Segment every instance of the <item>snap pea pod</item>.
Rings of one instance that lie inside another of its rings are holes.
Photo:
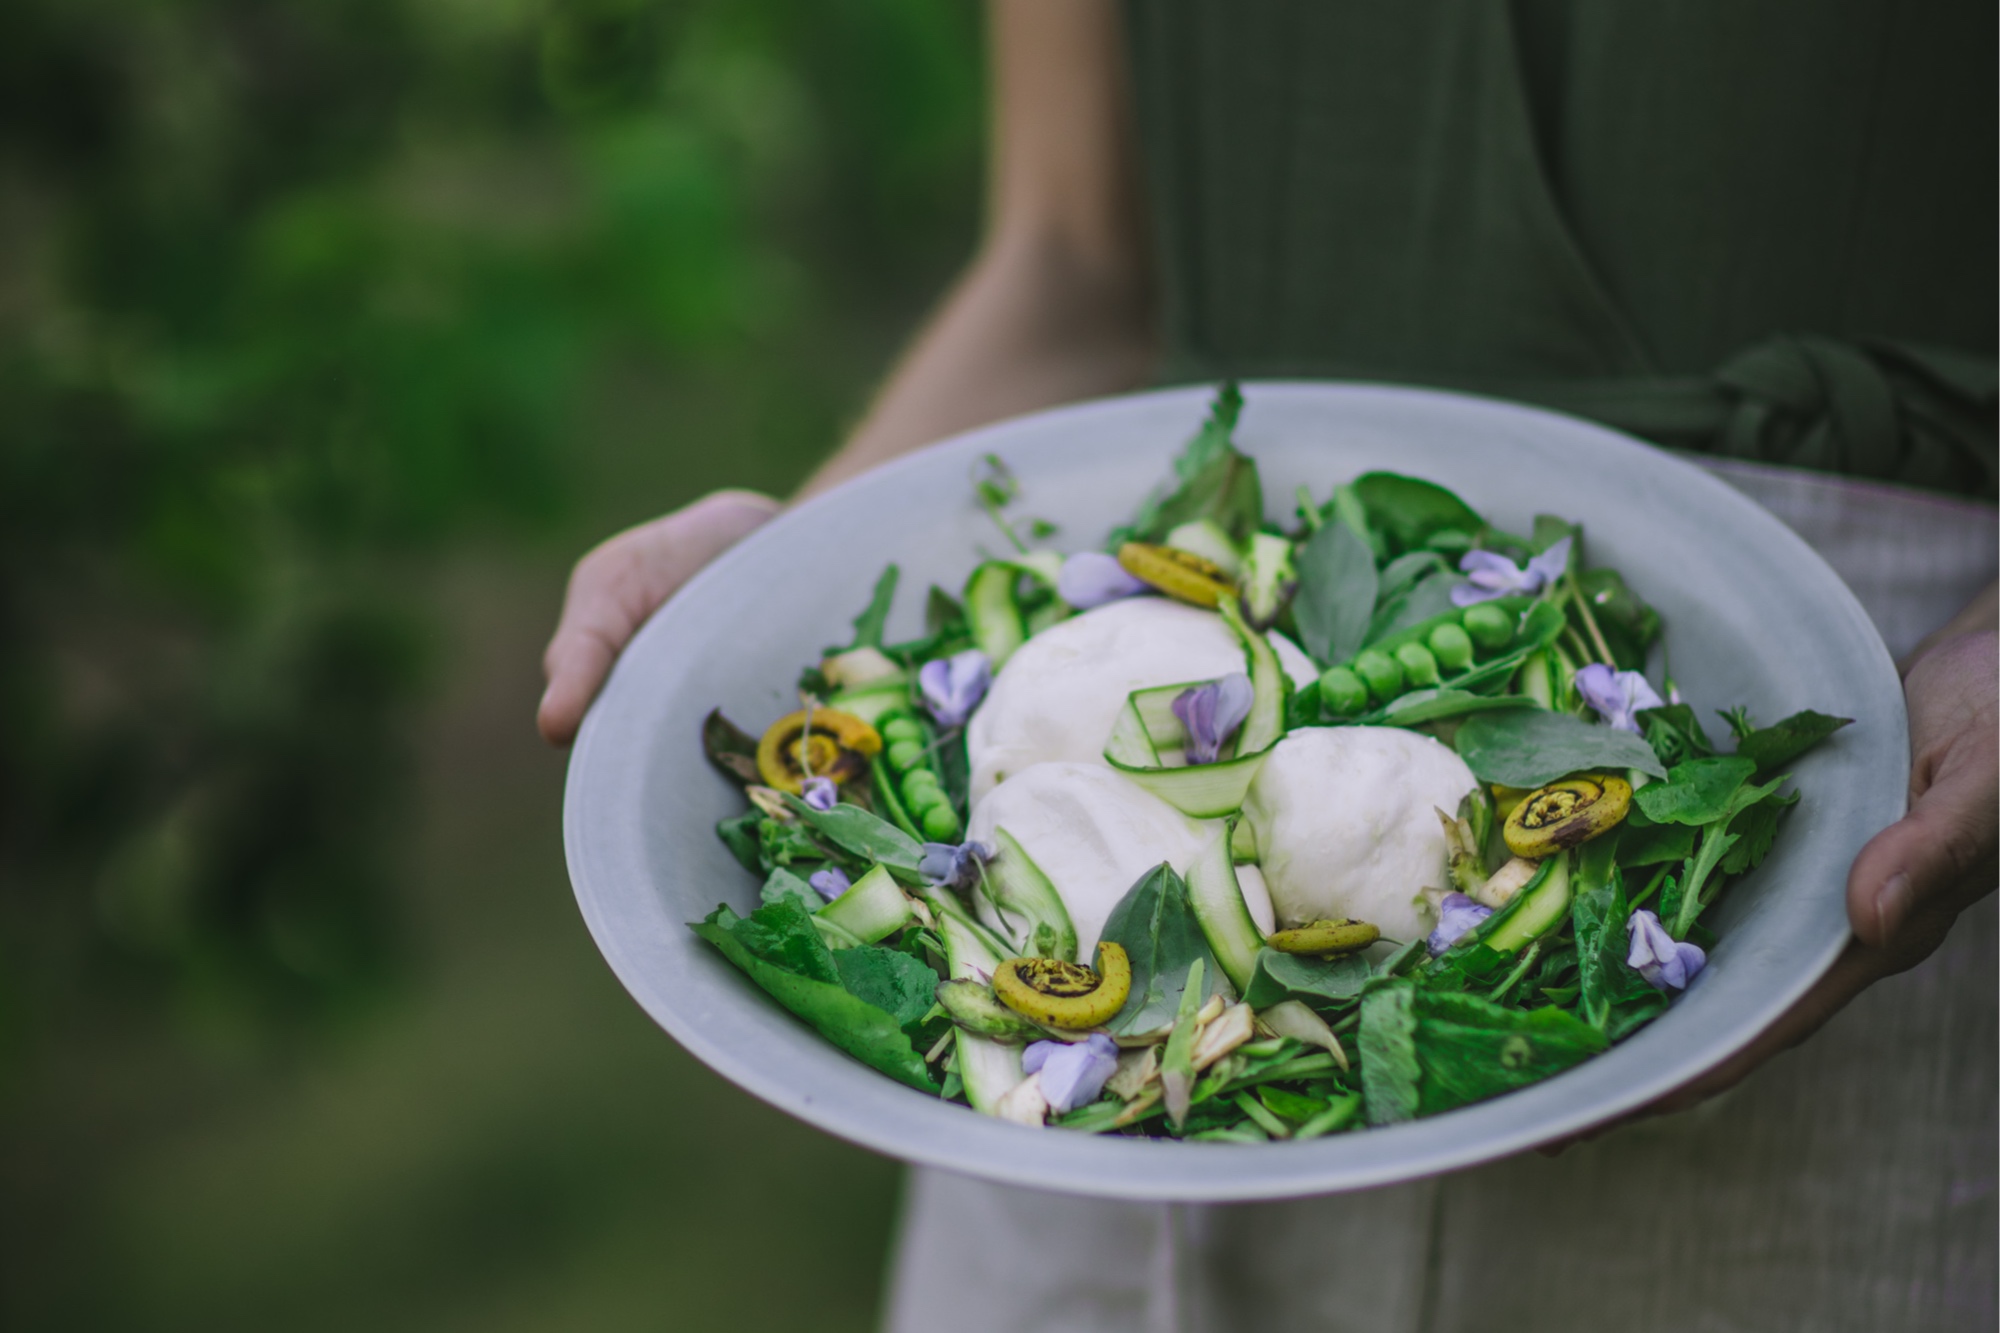
[[[934,748],[935,737],[929,726],[913,713],[905,711],[884,718],[878,725],[885,747],[874,766],[876,789],[883,797],[891,819],[914,837],[935,842],[958,842],[963,824],[945,791]]]
[[[1338,717],[1355,717],[1372,705],[1384,707],[1411,690],[1457,684],[1457,678],[1475,669],[1479,657],[1504,653],[1516,640],[1523,612],[1535,604],[1530,598],[1508,597],[1453,610],[1404,629],[1362,649],[1348,662],[1336,665],[1323,674],[1318,685],[1323,711]]]

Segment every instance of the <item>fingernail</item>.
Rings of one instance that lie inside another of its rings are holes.
[[[1900,929],[1912,906],[1913,889],[1908,873],[1899,871],[1884,883],[1877,896],[1875,904],[1877,924],[1882,942],[1886,942]]]

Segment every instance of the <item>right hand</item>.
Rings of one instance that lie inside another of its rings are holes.
[[[616,658],[645,620],[702,567],[779,511],[779,501],[754,491],[716,491],[677,511],[613,536],[582,557],[571,575],[557,629],[543,656],[547,687],[538,707],[537,727],[550,745],[569,745]]]

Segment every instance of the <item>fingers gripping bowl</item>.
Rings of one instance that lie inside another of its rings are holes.
[[[899,1156],[1026,1185],[1134,1198],[1249,1199],[1364,1187],[1490,1159],[1600,1123],[1653,1099],[1739,1050],[1821,974],[1845,939],[1844,870],[1861,841],[1899,813],[1907,773],[1899,689],[1885,650],[1853,599],[1818,558],[1766,514],[1695,469],[1609,432],[1548,414],[1468,398],[1368,387],[1253,385],[1235,438],[1261,471],[1267,519],[1297,524],[1282,498],[1384,468],[1441,483],[1469,499],[1497,532],[1532,533],[1537,513],[1583,520],[1591,565],[1620,569],[1671,626],[1674,674],[1682,695],[1708,709],[1742,705],[1763,719],[1811,708],[1862,722],[1787,768],[1808,798],[1786,816],[1768,857],[1700,917],[1715,936],[1705,969],[1659,1019],[1557,1077],[1443,1114],[1302,1141],[1210,1144],[1024,1130],[885,1077],[833,1047],[762,994],[724,957],[685,929],[724,902],[743,915],[759,905],[757,883],[714,836],[715,822],[743,809],[741,793],[704,765],[692,742],[711,707],[756,726],[797,709],[796,668],[849,637],[843,623],[886,562],[956,589],[1000,540],[968,493],[967,475],[986,453],[1001,456],[1021,480],[1026,507],[1059,526],[1066,550],[1085,549],[1139,507],[1209,404],[1207,392],[1177,391],[1084,405],[993,427],[895,464],[783,516],[690,584],[636,639],[586,725],[571,767],[565,819],[572,878],[591,931],[623,982],[658,1021],[707,1063],[754,1093],[837,1134]],[[887,626],[890,643],[923,633],[913,595]]]

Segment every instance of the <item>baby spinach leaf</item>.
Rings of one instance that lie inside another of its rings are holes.
[[[1358,650],[1367,631],[1377,595],[1379,578],[1372,556],[1364,540],[1344,523],[1325,524],[1298,548],[1296,559],[1299,583],[1292,607],[1301,645],[1322,666],[1345,661]]]
[[[854,805],[842,803],[822,812],[788,793],[786,803],[799,818],[835,845],[865,862],[884,865],[906,882],[917,883],[917,870],[922,854],[921,845],[892,824]]]
[[[899,949],[865,946],[835,951],[832,956],[842,983],[849,993],[892,1015],[901,1027],[910,1028],[919,1022],[934,1004],[939,978],[929,966]]]
[[[825,1039],[862,1062],[920,1091],[938,1091],[922,1059],[894,1015],[850,993],[840,982],[830,954],[819,944],[825,966],[804,974],[779,960],[800,957],[798,942],[809,936],[815,945],[819,940],[808,916],[786,903],[762,908],[750,918],[738,918],[724,906],[691,928],[788,1010],[814,1027]],[[767,921],[761,931],[744,929],[759,917],[789,913],[792,918],[776,924]],[[774,936],[784,941],[778,959],[759,953],[758,946],[774,944]]]
[[[883,635],[900,575],[899,567],[892,563],[886,567],[876,582],[869,603],[853,622],[855,633],[850,648],[870,647],[881,649],[883,642]]]
[[[1696,832],[1694,828],[1678,824],[1648,824],[1642,827],[1627,823],[1619,845],[1619,860],[1621,865],[1634,868],[1677,862],[1692,854]]]
[[[1741,738],[1737,746],[1736,755],[1753,761],[1758,772],[1762,773],[1786,764],[1805,753],[1838,730],[1852,723],[1852,719],[1827,716],[1811,710],[1804,710],[1769,727],[1759,729]]]
[[[1121,945],[1127,953],[1132,975],[1127,1002],[1107,1027],[1114,1033],[1149,1032],[1171,1023],[1179,1007],[1185,978],[1193,961],[1202,960],[1213,991],[1221,974],[1214,961],[1190,902],[1185,881],[1165,862],[1144,874],[1110,912],[1100,938]]]
[[[1638,736],[1566,715],[1536,709],[1480,713],[1465,719],[1454,739],[1456,750],[1476,777],[1484,782],[1532,788],[1579,771],[1635,768],[1661,778],[1667,774],[1651,747]]]
[[[1640,711],[1636,716],[1645,737],[1663,763],[1671,765],[1690,759],[1712,755],[1716,752],[1691,707],[1685,704],[1673,704]]]
[[[1416,989],[1412,983],[1397,981],[1381,985],[1362,1000],[1358,1044],[1360,1056],[1362,1089],[1367,1118],[1371,1125],[1391,1124],[1415,1118],[1418,1110],[1421,1073],[1416,1050],[1417,1017],[1415,1009]]]
[[[809,914],[817,912],[823,901],[806,880],[783,867],[773,867],[761,890],[761,901],[767,905],[786,900]]]
[[[1435,1114],[1523,1087],[1572,1067],[1608,1048],[1610,1040],[1596,1028],[1559,1008],[1518,1011],[1463,994],[1424,993],[1416,996],[1416,1054],[1421,1073],[1419,1110],[1422,1115]]]
[[[1384,536],[1392,555],[1422,547],[1435,534],[1449,529],[1475,538],[1488,527],[1482,518],[1451,491],[1432,482],[1388,472],[1372,472],[1356,478],[1351,485],[1367,515],[1371,528]]]
[[[1268,948],[1260,949],[1243,1000],[1259,1011],[1290,997],[1322,1005],[1355,999],[1374,975],[1373,965],[1359,953],[1332,959],[1314,959],[1287,954]]]
[[[1638,806],[1657,824],[1705,825],[1721,818],[1734,796],[1755,771],[1755,764],[1744,758],[1716,757],[1685,761],[1670,768],[1666,782],[1646,785],[1633,795]]]

